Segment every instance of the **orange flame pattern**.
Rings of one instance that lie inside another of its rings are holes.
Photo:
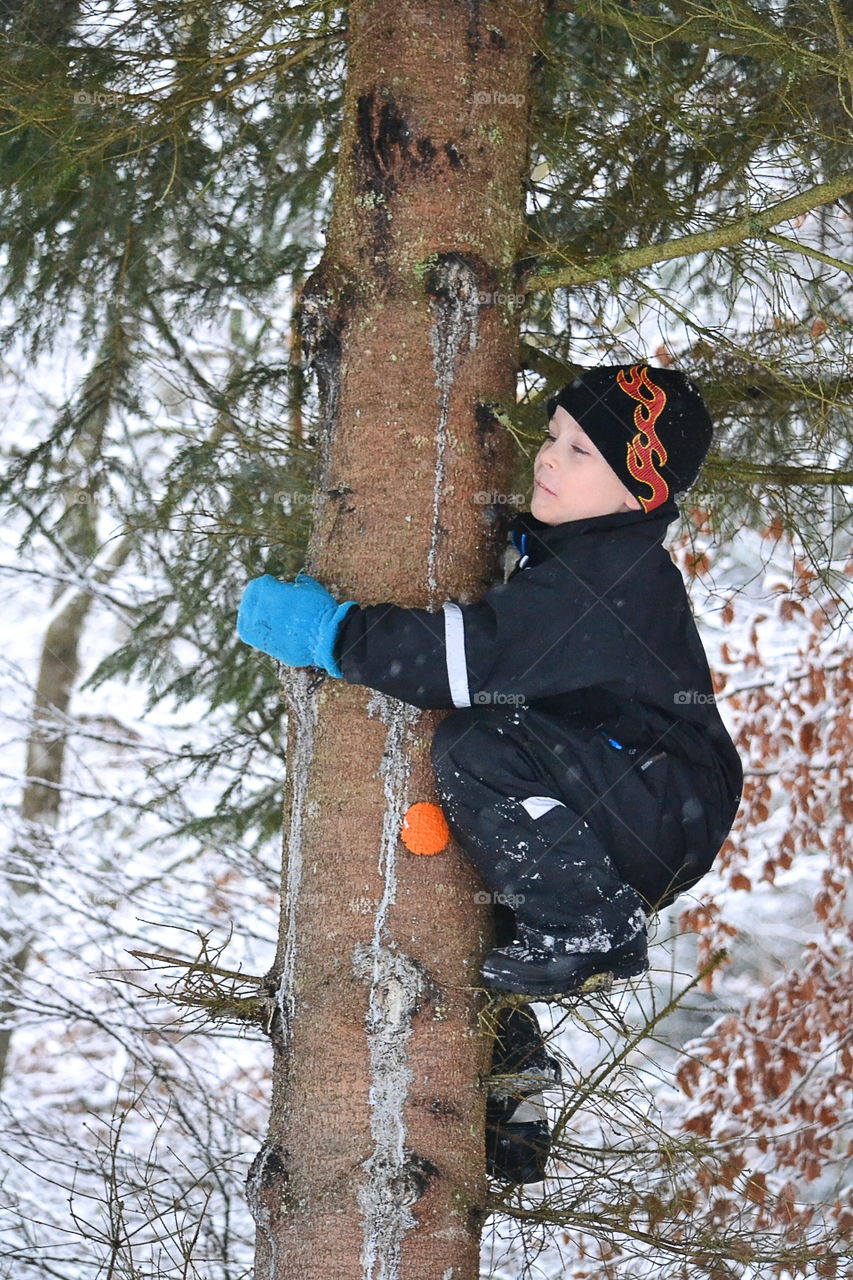
[[[666,464],[667,451],[654,430],[655,424],[667,404],[667,396],[663,389],[651,381],[648,366],[634,365],[628,375],[621,370],[617,375],[616,382],[625,393],[638,402],[633,417],[637,432],[627,446],[627,467],[633,477],[650,487],[651,496],[637,498],[645,511],[651,511],[669,497],[669,486],[657,468]]]

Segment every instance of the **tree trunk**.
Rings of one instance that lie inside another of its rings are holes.
[[[446,599],[475,600],[499,579],[513,443],[487,405],[514,406],[518,351],[517,260],[524,238],[524,197],[532,76],[544,10],[539,0],[497,0],[483,16],[475,6],[360,0],[349,7],[349,53],[340,164],[326,253],[301,294],[300,326],[307,359],[318,375],[322,426],[317,510],[308,567],[339,599],[440,609]],[[279,951],[271,976],[276,994],[273,1089],[269,1134],[250,1171],[248,1190],[258,1228],[256,1280],[475,1280],[485,1199],[483,1088],[492,1045],[479,1026],[479,963],[491,930],[491,911],[474,900],[481,882],[455,844],[436,857],[415,857],[398,839],[408,805],[436,799],[428,748],[440,716],[333,678],[311,688],[311,671],[283,675],[289,710],[283,894]]]

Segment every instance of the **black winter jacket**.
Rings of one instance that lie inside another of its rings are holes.
[[[715,705],[711,676],[681,574],[662,543],[668,525],[680,514],[672,499],[651,512],[629,511],[548,525],[527,512],[518,514],[509,528],[520,558],[506,583],[493,586],[479,603],[446,602],[439,611],[384,604],[351,608],[341,621],[334,652],[346,680],[379,690],[421,708],[452,708],[486,701],[504,713],[513,709],[505,695],[572,722],[602,726],[626,746],[648,747],[652,743],[715,775],[729,804],[732,822],[741,799],[742,771],[740,759]]]

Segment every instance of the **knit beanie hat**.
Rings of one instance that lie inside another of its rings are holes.
[[[629,491],[637,498],[647,513],[693,484],[710,446],[713,428],[708,410],[697,387],[678,369],[656,368],[640,363],[630,366],[602,366],[589,368],[546,402],[549,421],[560,405],[578,422]]]

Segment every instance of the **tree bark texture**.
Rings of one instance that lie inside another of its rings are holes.
[[[517,260],[524,242],[531,92],[543,14],[541,0],[502,0],[488,5],[360,0],[349,7],[349,49],[340,162],[326,252],[301,293],[299,319],[306,360],[318,376],[321,424],[314,533],[306,567],[340,599],[440,609],[446,599],[476,600],[500,577],[514,444],[488,406],[515,404],[518,342]],[[310,670],[286,671],[282,676],[289,710],[280,946],[271,978],[275,992],[273,1088],[269,1134],[249,1174],[248,1191],[258,1227],[256,1280],[475,1280],[485,1201],[484,1112],[491,1043],[481,1024],[480,960],[491,933],[491,910],[475,901],[482,882],[454,843],[437,856],[415,856],[398,839],[408,805],[436,799],[429,747],[442,711],[426,711],[332,677],[317,686]]]

